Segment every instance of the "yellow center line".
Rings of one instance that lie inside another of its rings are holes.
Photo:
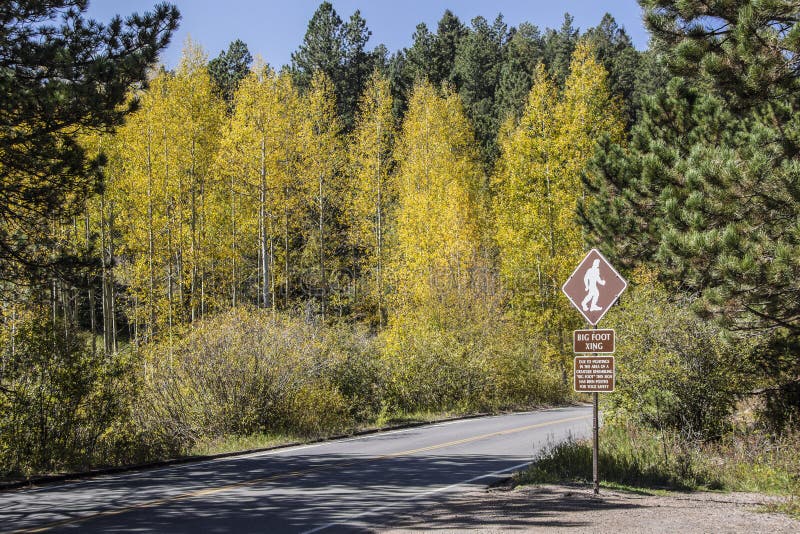
[[[92,513],[83,516],[56,521],[39,526],[14,531],[18,533],[38,533],[60,526],[79,523],[91,519],[114,516],[132,511],[193,498],[215,494],[235,489],[253,486],[262,483],[284,478],[293,478],[316,472],[346,467],[367,461],[372,461],[388,459],[420,453],[473,442],[497,436],[513,434],[547,426],[581,420],[590,418],[590,416],[577,416],[489,433],[430,446],[367,458],[361,458],[352,461],[277,474],[224,485],[187,492],[176,495],[148,501],[111,510]]]

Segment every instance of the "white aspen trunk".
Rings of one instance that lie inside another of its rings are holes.
[[[105,192],[103,191],[100,197],[100,222],[101,244],[101,263],[102,309],[103,331],[104,353],[107,357],[111,352],[111,347],[110,308],[110,302],[108,287],[108,279],[109,275],[108,271],[107,252],[106,219]]]
[[[260,224],[262,229],[261,236],[261,244],[262,284],[261,299],[264,309],[270,305],[269,298],[269,283],[268,250],[267,210],[266,203],[267,199],[266,176],[266,168],[265,164],[266,154],[266,140],[262,137],[261,143],[260,164]]]
[[[289,249],[288,207],[284,206],[284,250],[285,254],[284,259],[284,281],[285,305],[288,310],[289,305],[290,292]],[[288,186],[284,189],[286,190],[284,202],[288,202]]]
[[[383,291],[382,282],[383,229],[382,222],[383,215],[382,204],[383,200],[382,177],[381,172],[383,164],[382,153],[381,149],[382,125],[379,119],[377,125],[378,161],[376,181],[377,187],[376,210],[376,286],[378,310],[378,326],[380,331],[383,327],[382,304]]]
[[[237,295],[236,272],[237,264],[236,260],[237,250],[236,205],[234,175],[232,172],[230,185],[231,193],[231,227],[232,235],[231,254],[232,264],[231,287],[231,292],[232,306],[234,309],[237,305]]]
[[[322,172],[319,176],[319,259],[320,279],[322,288],[321,309],[321,319],[324,324],[326,312],[327,286],[325,267],[325,261],[324,248],[325,244],[324,240],[323,215],[324,204],[323,191],[323,182],[324,180]]]
[[[113,202],[109,206],[109,216],[108,220],[109,230],[109,246],[108,279],[111,320],[111,346],[114,353],[118,352],[116,312],[116,299],[114,269],[114,242],[113,238],[114,234],[114,206]]]
[[[92,339],[92,355],[96,354],[97,349],[96,334],[97,329],[95,311],[95,302],[93,284],[91,280],[87,280],[88,284],[88,294],[90,322],[90,327]],[[85,207],[85,238],[87,251],[90,246],[90,218],[88,204]]]
[[[193,324],[197,318],[197,295],[199,283],[198,282],[198,251],[197,228],[197,187],[195,171],[195,141],[193,138],[190,151],[191,164],[190,168],[191,180],[190,184],[191,194],[191,219],[190,223],[191,229],[191,247],[192,261],[190,299],[190,319]],[[200,300],[202,301],[202,295]]]
[[[155,253],[153,219],[154,219],[153,182],[153,174],[151,153],[152,135],[152,130],[148,126],[147,158],[148,180],[148,253],[149,275],[149,288],[148,309],[149,313],[148,340],[152,340],[155,330],[155,274],[154,255]]]

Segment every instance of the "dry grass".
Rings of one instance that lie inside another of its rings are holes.
[[[602,480],[615,487],[658,489],[735,491],[766,493],[789,497],[784,501],[770,506],[771,511],[780,511],[800,518],[800,432],[788,433],[781,436],[772,436],[752,428],[729,433],[720,441],[704,443],[686,440],[674,432],[664,432],[628,425],[616,425],[603,428],[600,435],[600,475]],[[588,482],[591,478],[591,442],[570,440],[547,449],[530,468],[516,477],[516,484],[552,483],[569,481]]]

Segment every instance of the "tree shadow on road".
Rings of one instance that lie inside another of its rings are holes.
[[[363,456],[354,454],[296,454],[285,457],[275,455],[251,458],[246,462],[234,459],[166,469],[123,478],[98,479],[56,488],[37,494],[38,515],[33,515],[21,492],[18,499],[4,500],[0,509],[0,530],[42,525],[45,512],[49,521],[72,518],[77,521],[53,525],[55,531],[106,532],[301,532],[328,525],[328,531],[369,531],[389,523],[407,524],[426,529],[443,528],[516,528],[552,525],[578,527],[585,524],[576,513],[569,519],[554,518],[567,512],[581,512],[572,505],[544,492],[531,502],[511,503],[498,514],[475,514],[474,505],[451,500],[463,486],[439,493],[442,488],[488,473],[505,470],[521,461],[519,457],[464,455]],[[494,479],[484,478],[467,485],[467,489],[482,491]],[[440,510],[451,505],[456,508],[449,514],[427,514],[425,510]],[[607,506],[601,501],[583,503],[583,509]]]

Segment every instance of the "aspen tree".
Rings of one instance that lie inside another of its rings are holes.
[[[218,149],[221,128],[225,115],[225,105],[215,93],[207,67],[207,58],[202,49],[191,41],[187,41],[176,75],[170,81],[169,104],[172,125],[169,142],[174,150],[173,165],[178,185],[176,203],[177,215],[178,249],[175,259],[178,276],[178,290],[181,296],[181,313],[183,320],[195,321],[208,310],[208,293],[216,288],[208,287],[211,268],[210,255],[206,250],[208,245],[207,212],[210,208],[207,189],[209,173]]]
[[[266,123],[263,114],[266,108],[259,98],[268,72],[250,73],[239,85],[234,97],[234,114],[224,129],[216,162],[217,174],[224,177],[224,182],[216,185],[217,201],[228,206],[227,210],[217,213],[219,237],[216,244],[224,246],[225,253],[217,252],[221,260],[228,265],[226,277],[229,281],[229,293],[233,307],[242,299],[241,293],[245,291],[244,282],[250,280],[256,288],[256,304],[263,305],[262,297],[263,293],[262,256],[259,250],[262,245],[261,235],[263,222],[260,190],[262,182],[254,176],[259,172],[261,139],[264,135],[263,130]],[[246,259],[254,250],[257,261],[252,270],[256,272],[256,280],[244,275],[252,269]]]
[[[551,201],[552,183],[558,170],[555,162],[558,157],[555,145],[559,134],[555,114],[558,98],[557,88],[541,64],[535,69],[535,79],[519,124],[500,140],[502,155],[496,170],[495,183],[498,192],[495,200],[496,236],[500,252],[500,272],[512,296],[512,306],[538,313],[548,309],[545,259],[555,256],[554,229],[555,212]]]
[[[454,302],[451,298],[471,288],[480,253],[480,222],[483,218],[481,188],[483,177],[473,133],[464,114],[459,97],[451,92],[439,97],[429,82],[417,85],[410,100],[398,151],[398,201],[396,227],[396,240],[392,262],[392,279],[395,289],[395,306],[397,310],[421,308],[431,309],[433,321],[439,320],[443,310]]]
[[[342,184],[343,148],[340,137],[341,126],[336,114],[334,90],[331,81],[322,73],[316,73],[312,79],[311,87],[302,99],[303,120],[301,137],[303,149],[304,168],[301,177],[302,189],[301,193],[307,218],[303,227],[303,266],[306,271],[303,282],[312,295],[320,301],[318,311],[321,321],[325,320],[330,292],[330,273],[338,273],[341,266],[334,263],[337,259],[335,253],[342,239],[339,231],[342,194]]]
[[[534,327],[543,338],[545,350],[566,376],[568,332],[577,319],[560,292],[561,286],[584,253],[583,237],[576,218],[576,203],[585,196],[580,177],[597,141],[604,133],[621,140],[624,126],[618,104],[609,94],[606,71],[596,60],[588,44],[581,41],[573,54],[570,73],[561,96],[541,64],[536,68],[534,83],[521,119],[515,127],[508,125],[508,135],[501,136],[501,157],[493,180],[497,193],[495,200],[496,237],[500,253],[500,273],[509,291],[514,314]]]
[[[211,266],[207,251],[207,179],[218,145],[219,131],[224,115],[224,105],[213,93],[202,49],[188,41],[181,62],[175,74],[162,71],[153,78],[149,89],[141,94],[141,108],[117,134],[118,163],[110,166],[111,174],[117,174],[115,186],[108,188],[109,199],[119,206],[120,255],[123,259],[119,273],[128,285],[130,295],[137,304],[127,310],[133,325],[145,322],[148,341],[163,327],[169,337],[174,327],[199,318],[207,310],[206,283]]]
[[[229,292],[234,306],[239,299],[240,290],[249,278],[247,273],[256,271],[256,304],[277,309],[278,280],[283,281],[284,292],[288,305],[290,258],[293,252],[289,247],[296,232],[295,212],[296,196],[294,191],[300,150],[295,136],[298,130],[298,98],[287,74],[278,75],[266,67],[258,67],[241,81],[234,98],[234,113],[225,129],[216,164],[219,173],[225,181],[216,185],[219,205],[228,206],[217,214],[221,226],[217,244],[223,244]],[[283,261],[279,259],[281,243],[283,247]],[[256,265],[250,264],[255,256]]]
[[[103,351],[106,356],[117,352],[116,307],[115,284],[113,264],[114,252],[114,202],[109,200],[118,186],[116,178],[120,168],[118,137],[104,132],[84,132],[80,143],[93,157],[102,152],[106,158],[104,169],[104,187],[99,194],[87,200],[86,207],[85,232],[86,248],[89,253],[99,254],[100,269],[98,281],[92,278],[88,281],[88,300],[91,328],[94,333],[98,323],[94,317],[97,297],[94,293],[99,281],[99,295],[102,324],[100,328],[103,338]]]
[[[278,206],[276,212],[279,218],[278,225],[280,227],[282,246],[278,248],[276,263],[276,280],[281,282],[285,308],[289,307],[293,292],[292,283],[296,284],[297,274],[293,272],[293,265],[299,263],[299,253],[291,243],[300,233],[301,220],[300,207],[301,202],[300,193],[301,187],[299,178],[304,165],[303,146],[297,140],[297,132],[302,130],[304,111],[301,98],[293,83],[291,73],[281,72],[277,78],[275,87],[278,92],[278,104],[275,108],[277,113],[275,139],[277,144],[275,161],[276,181],[275,200]]]
[[[357,292],[362,280],[365,287],[364,295],[353,294],[355,307],[366,306],[371,321],[377,322],[379,328],[383,326],[384,320],[386,246],[387,223],[389,219],[389,208],[393,203],[397,192],[393,177],[393,150],[396,133],[392,113],[393,103],[389,81],[375,71],[369,80],[359,105],[354,132],[351,137],[349,155],[350,184],[346,210],[348,233],[348,244],[351,248],[354,292]],[[358,302],[359,296],[365,304]]]
[[[118,186],[109,192],[119,204],[120,253],[124,260],[118,271],[122,280],[127,286],[129,294],[138,305],[126,311],[137,332],[137,339],[151,342],[158,329],[157,320],[166,315],[161,313],[166,291],[162,292],[166,269],[165,261],[167,218],[165,199],[165,173],[168,169],[160,143],[168,114],[166,110],[169,74],[162,71],[151,80],[149,89],[140,95],[140,108],[117,133],[121,148],[121,166]],[[145,326],[142,335],[138,335],[139,324]]]

